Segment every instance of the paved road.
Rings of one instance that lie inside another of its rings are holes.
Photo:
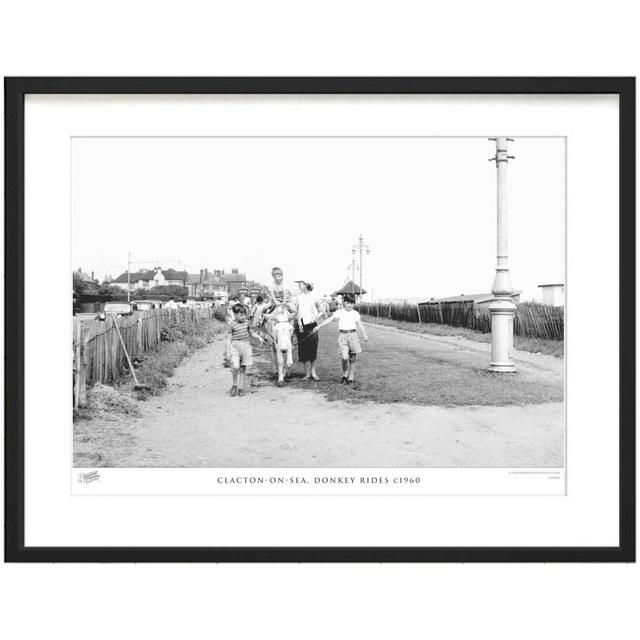
[[[129,436],[130,447],[124,452],[119,448],[116,460],[105,439],[100,454],[108,466],[137,467],[513,467],[562,467],[564,455],[563,402],[514,406],[478,406],[450,407],[329,401],[321,394],[293,388],[279,388],[261,381],[242,398],[229,397],[230,371],[222,367],[222,339],[218,340],[190,357],[178,368],[165,393],[144,403],[141,419],[105,427]],[[424,337],[375,325],[368,325],[372,343],[391,340],[401,348],[456,360],[464,367],[476,361],[484,367],[487,361],[487,345],[459,338]],[[518,352],[517,361],[527,375],[562,380],[562,359]],[[76,427],[78,437],[100,426],[93,421]],[[77,450],[86,453],[96,444],[77,438]]]

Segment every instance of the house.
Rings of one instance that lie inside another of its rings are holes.
[[[231,273],[226,274],[222,270],[221,276],[226,282],[228,289],[228,293],[230,297],[238,295],[238,290],[246,288],[246,274],[242,273],[241,274],[237,268],[232,268]]]
[[[246,280],[244,287],[247,291],[247,294],[254,302],[257,297],[262,295],[263,299],[267,299],[269,295],[269,287],[257,281],[253,280]]]
[[[352,280],[350,280],[341,288],[331,294],[333,298],[334,297],[339,295],[350,294],[354,295],[356,299],[356,302],[358,302],[361,296],[367,293],[366,290],[362,289]]]
[[[453,296],[435,299],[433,298],[421,304],[446,304],[471,302],[480,307],[488,307],[497,297],[491,293],[481,293],[479,294],[461,294],[457,296]],[[515,291],[511,296],[512,301],[519,304],[520,300],[521,291]]]
[[[159,286],[177,286],[186,287],[189,281],[189,274],[185,271],[179,271],[172,269],[162,270],[161,267],[157,267],[153,270],[141,270],[137,272],[133,272],[129,275],[126,271],[112,281],[111,285],[119,287],[125,291],[128,289],[132,291],[138,289],[149,289]]]
[[[542,303],[554,306],[564,306],[565,300],[565,284],[542,284],[537,286],[541,289],[542,297]]]
[[[200,270],[200,274],[188,274],[189,280],[187,284],[188,293],[189,297],[197,298],[201,297],[222,299],[227,297],[228,293],[228,287],[227,283],[222,276],[223,272],[217,270],[212,273],[206,268]]]
[[[91,275],[85,272],[84,273],[80,267],[75,271],[73,273],[73,277],[74,287],[78,287],[84,291],[97,291],[100,285],[94,277],[94,273],[92,270]]]

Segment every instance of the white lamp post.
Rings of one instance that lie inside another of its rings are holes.
[[[370,247],[364,242],[363,237],[360,233],[358,243],[352,247],[352,255],[354,256],[353,260],[355,261],[355,256],[356,252],[360,253],[359,254],[359,264],[360,280],[359,284],[360,292],[360,300],[362,297],[363,273],[363,251],[366,251],[367,254],[370,254]],[[354,282],[355,280],[355,263],[354,261]]]
[[[495,161],[497,170],[497,259],[496,274],[491,291],[495,298],[489,307],[491,315],[491,332],[492,336],[491,357],[489,371],[512,373],[516,371],[512,358],[513,346],[514,318],[516,310],[512,297],[514,291],[510,276],[508,264],[507,190],[507,170],[508,160],[515,157],[507,154],[507,143],[513,139],[504,137],[490,138],[496,142],[496,156],[490,160]]]

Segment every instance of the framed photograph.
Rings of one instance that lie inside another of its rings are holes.
[[[6,520],[5,557],[8,561],[79,562],[634,562],[635,551],[635,78],[294,78],[5,78],[5,276]]]

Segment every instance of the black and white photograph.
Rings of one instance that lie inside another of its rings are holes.
[[[564,355],[566,187],[566,139],[561,136],[518,136],[509,131],[480,131],[469,137],[365,136],[74,137],[71,142],[71,204],[73,320],[73,463],[75,468],[366,468],[373,469],[493,468],[564,469],[565,461]]]
[[[458,2],[198,2],[3,3],[0,47],[4,81],[4,543],[0,580],[3,638],[141,638],[359,639],[470,638],[482,640],[632,638],[638,615],[636,424],[637,240],[636,85],[639,46],[633,2],[568,3]]]
[[[629,240],[629,185],[628,112],[620,107],[625,81],[531,80],[237,79],[185,80],[145,79],[14,80],[8,85],[17,99],[7,118],[18,134],[7,149],[18,149],[7,180],[18,252],[10,293],[24,308],[24,328],[7,315],[11,335],[24,336],[24,366],[16,353],[9,366],[25,372],[24,397],[24,432],[8,430],[10,477],[23,481],[24,499],[14,481],[10,498],[24,524],[9,535],[28,557],[274,561],[554,560],[627,558],[630,514],[624,474],[630,474],[627,417],[630,351],[611,347],[630,343],[628,314],[621,314],[624,271],[613,267],[634,256]],[[599,294],[606,293],[606,331],[597,343],[594,334]],[[9,423],[21,424],[21,404],[12,403]],[[564,87],[580,95],[547,95]],[[42,288],[45,275],[56,286]]]

